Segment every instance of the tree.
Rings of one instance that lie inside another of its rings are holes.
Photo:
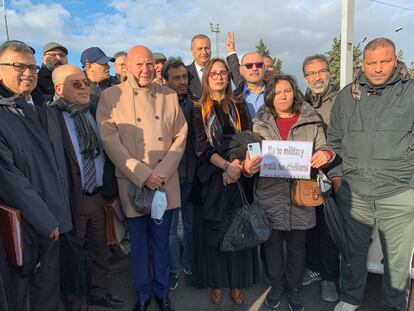
[[[275,57],[271,57],[270,53],[271,55],[270,51],[264,42],[262,38],[261,38],[256,46],[256,51],[264,57],[266,56],[268,57],[272,58],[272,59],[275,70],[278,74],[281,74],[282,72],[282,67],[283,61],[279,58]]]
[[[413,79],[414,79],[414,60],[412,63],[411,61],[410,67],[408,69],[410,74]]]
[[[341,39],[336,37],[333,40],[332,47],[331,51],[325,53],[328,59],[330,66],[330,78],[332,82],[339,85],[340,81],[340,70],[341,48]],[[353,47],[353,76],[359,71],[360,67],[360,63],[362,56],[362,52],[359,45]]]

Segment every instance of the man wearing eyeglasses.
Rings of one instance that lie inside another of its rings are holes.
[[[67,64],[68,60],[68,52],[67,48],[60,44],[56,42],[48,42],[43,48],[42,61],[42,65],[38,75],[38,88],[47,99],[52,99],[54,92],[54,88],[51,76],[54,69],[63,64]]]
[[[82,52],[81,57],[81,62],[83,66],[86,77],[90,84],[90,109],[94,117],[95,116],[100,96],[102,91],[111,86],[117,84],[117,82],[110,78],[110,68],[108,62],[114,62],[115,59],[106,55],[99,47],[90,47]]]
[[[16,310],[25,310],[30,291],[30,309],[36,311],[51,311],[58,310],[59,302],[59,235],[71,230],[72,226],[64,152],[60,136],[53,132],[52,120],[49,120],[46,108],[42,106],[43,96],[35,90],[39,68],[35,62],[32,49],[21,41],[7,41],[0,46],[0,176],[1,183],[0,192],[0,202],[19,210],[22,218],[23,267],[11,267],[16,295]]]
[[[308,285],[315,281],[321,280],[321,295],[322,299],[328,302],[333,302],[338,299],[338,295],[336,287],[336,282],[339,276],[339,255],[338,250],[331,238],[324,220],[323,207],[316,207],[317,226],[307,232],[306,257],[306,270],[304,276],[303,285]],[[321,54],[316,54],[305,58],[302,67],[305,81],[308,86],[305,94],[305,98],[319,114],[324,124],[325,132],[330,120],[330,112],[339,90],[338,86],[330,82],[328,58]]]
[[[124,302],[108,292],[109,251],[106,245],[105,217],[104,206],[107,202],[102,190],[104,183],[104,169],[105,157],[99,136],[97,124],[89,109],[90,100],[89,91],[89,83],[81,69],[72,65],[62,65],[54,70],[52,75],[55,91],[54,101],[49,105],[56,109],[65,148],[70,169],[71,179],[71,198],[76,234],[82,239],[87,239],[92,261],[90,286],[88,294],[88,300],[90,304],[100,305],[110,308],[121,308]],[[70,292],[65,295],[67,304],[70,310],[81,310],[81,306],[85,303],[85,299],[77,293]]]

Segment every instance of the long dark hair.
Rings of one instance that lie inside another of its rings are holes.
[[[283,74],[279,74],[281,75],[277,75],[266,84],[265,99],[265,105],[271,110],[272,114],[276,117],[277,113],[273,103],[275,95],[274,91],[275,85],[281,81],[287,81],[290,83],[293,90],[293,103],[291,109],[291,113],[296,113],[300,110],[303,103],[305,102],[304,97],[298,86],[295,78],[291,75]]]
[[[240,98],[233,95],[231,87],[230,72],[229,67],[223,59],[217,58],[213,58],[207,62],[203,68],[202,89],[202,94],[198,103],[200,106],[207,102],[208,99],[212,99],[211,93],[212,95],[211,89],[208,82],[208,78],[211,71],[213,65],[217,62],[221,62],[225,67],[229,74],[227,78],[227,85],[224,91],[225,92],[224,97],[220,104],[224,111],[228,111],[228,105],[230,101],[236,104],[240,103]]]

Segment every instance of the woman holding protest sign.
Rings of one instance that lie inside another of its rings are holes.
[[[258,177],[254,194],[254,199],[266,212],[272,218],[272,234],[270,238],[264,245],[266,267],[273,286],[266,296],[266,304],[271,308],[276,308],[280,303],[280,297],[286,288],[291,310],[303,310],[303,300],[301,288],[305,265],[305,253],[306,231],[316,225],[316,217],[314,207],[300,207],[293,204],[291,198],[291,192],[292,178]],[[266,85],[265,104],[259,110],[253,122],[253,131],[259,134],[263,140],[304,141],[313,143],[313,150],[310,160],[310,167],[317,169],[330,162],[334,157],[334,153],[327,148],[322,121],[313,108],[305,102],[294,78],[289,75],[278,75]],[[248,155],[242,169],[248,176],[259,172],[262,158],[258,156],[252,159]],[[286,270],[284,260],[283,245],[286,241],[287,255]]]

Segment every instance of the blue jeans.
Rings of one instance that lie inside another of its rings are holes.
[[[162,222],[158,224],[148,215],[137,217],[127,218],[128,227],[131,241],[131,253],[132,269],[134,281],[134,285],[137,292],[138,299],[144,301],[150,298],[152,294],[162,299],[167,297],[169,292],[169,277],[170,265],[168,253],[169,233],[173,210],[165,211]],[[153,266],[152,277],[150,271],[149,250],[149,242],[150,238],[152,243],[152,262]]]
[[[183,266],[187,271],[192,269],[192,232],[193,214],[193,210],[192,205],[188,202],[188,198],[191,191],[192,184],[190,183],[188,179],[184,178],[185,179],[180,179],[181,205],[181,211],[183,223],[184,243]],[[177,230],[179,213],[180,209],[173,210],[173,215],[170,230],[169,242],[170,252],[170,257],[171,267],[170,274],[177,274],[180,270],[180,257],[179,242]]]

